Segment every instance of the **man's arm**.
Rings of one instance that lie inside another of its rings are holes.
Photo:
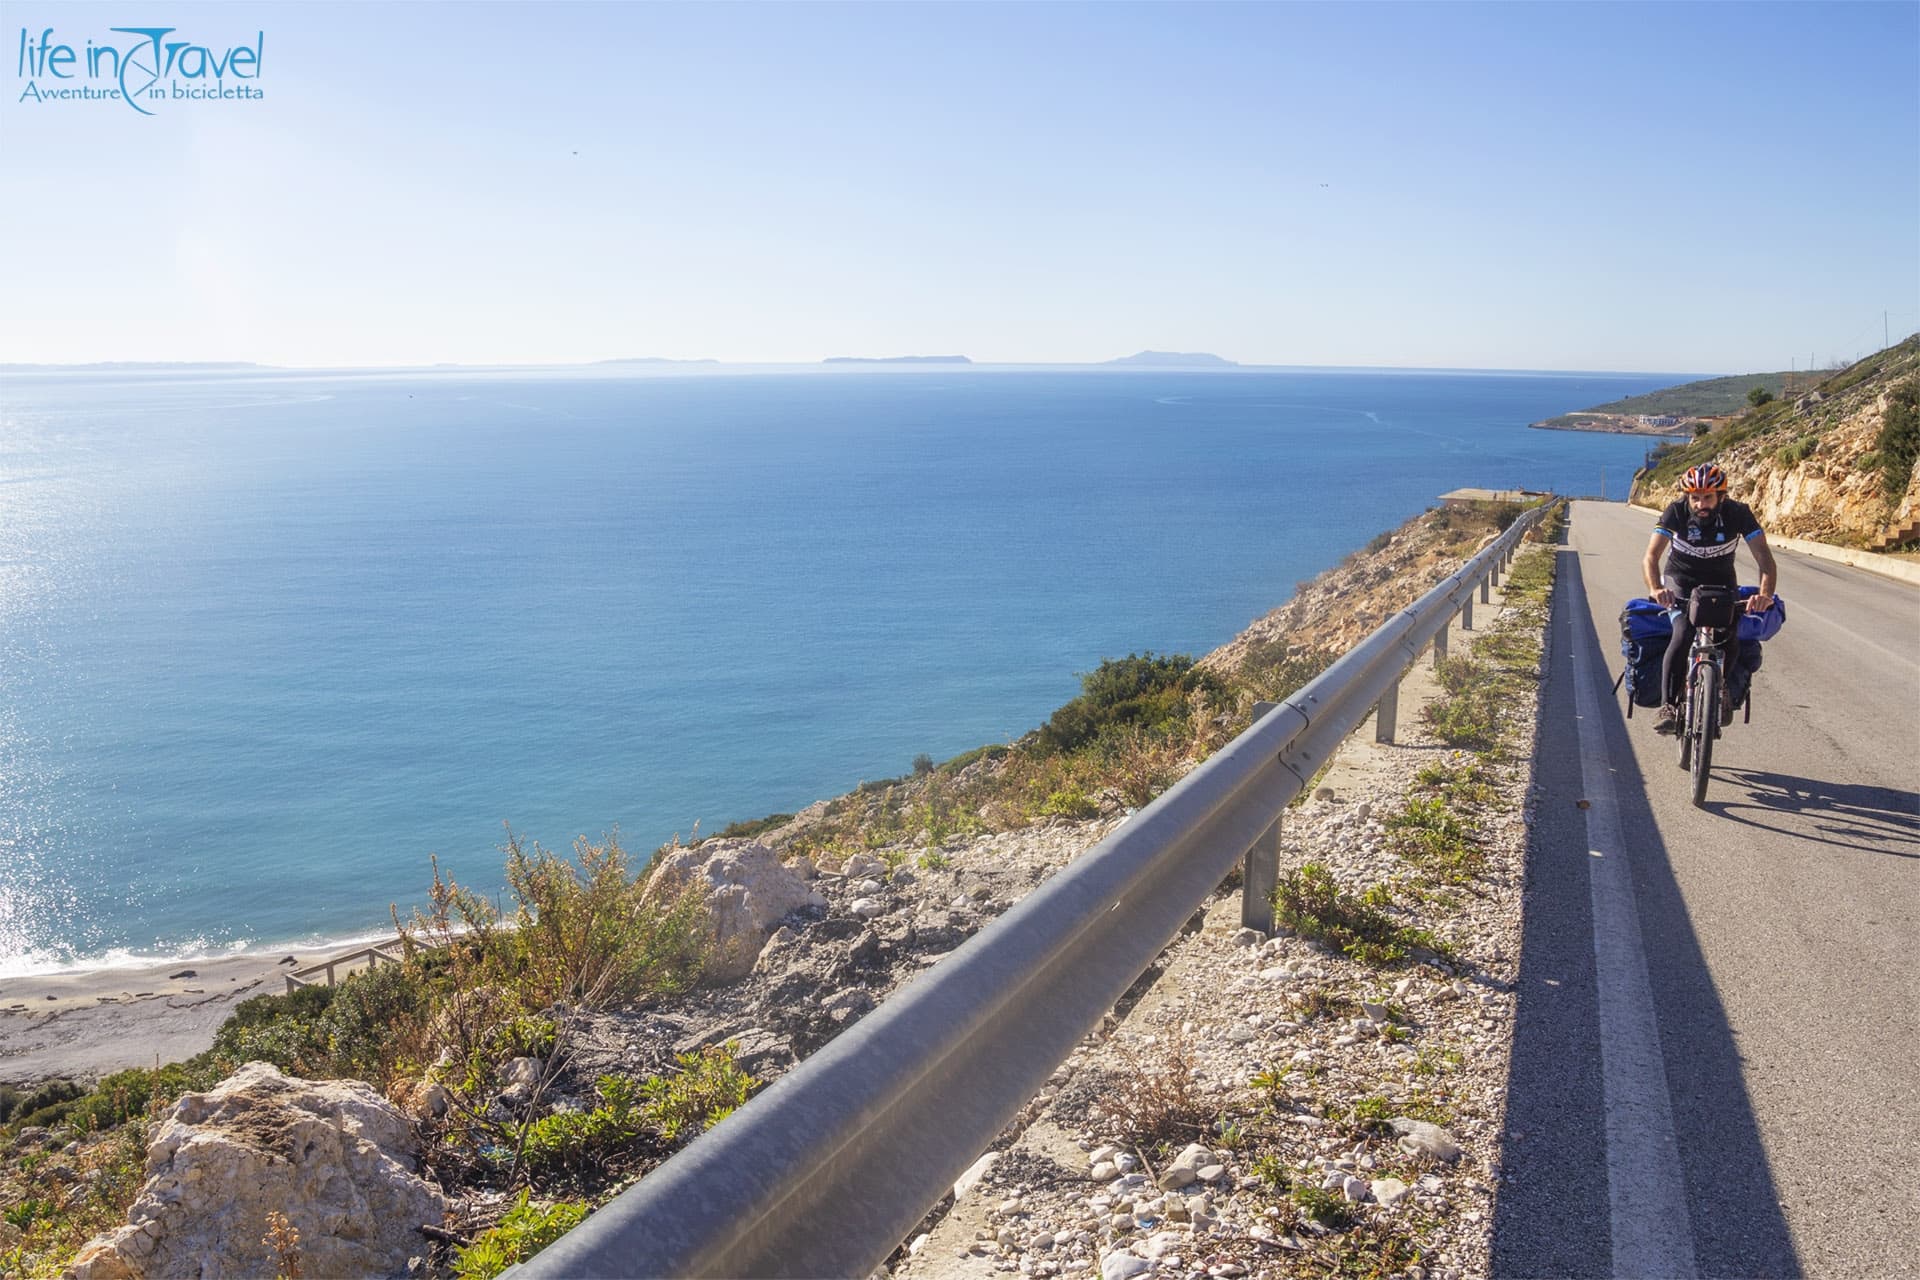
[[[1761,612],[1771,606],[1777,584],[1777,563],[1768,545],[1763,531],[1756,530],[1747,540],[1759,570],[1759,586],[1756,594],[1748,598],[1747,609],[1751,612]]]
[[[1672,607],[1675,600],[1674,594],[1661,583],[1661,566],[1669,544],[1669,534],[1663,529],[1655,532],[1650,541],[1643,562],[1643,577],[1647,585],[1649,598],[1664,607]],[[1756,546],[1756,555],[1761,554],[1765,548]]]

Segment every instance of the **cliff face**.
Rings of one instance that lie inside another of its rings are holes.
[[[1634,499],[1648,506],[1662,506],[1674,498],[1680,472],[1697,462],[1715,461],[1729,473],[1732,497],[1752,506],[1763,527],[1771,533],[1870,548],[1890,539],[1905,540],[1920,517],[1920,476],[1909,464],[1900,496],[1889,499],[1879,438],[1897,397],[1920,376],[1920,336],[1879,353],[1828,380],[1822,387],[1791,402],[1777,402],[1717,426],[1709,435],[1662,456],[1658,463],[1635,479]]]

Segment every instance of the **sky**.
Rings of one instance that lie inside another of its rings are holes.
[[[0,20],[0,361],[239,360],[306,366],[559,362],[642,356],[787,363],[842,355],[963,354],[982,362],[1096,362],[1144,349],[1204,351],[1255,364],[1739,373],[1851,360],[1920,327],[1920,4],[945,4],[65,3],[3,0]],[[28,88],[88,86],[86,45],[139,46],[114,26],[160,27],[222,59],[231,46],[258,46],[257,76],[159,77],[162,100],[33,98]],[[47,31],[76,52],[67,81],[34,70]],[[258,98],[172,99],[167,90],[249,87]]]

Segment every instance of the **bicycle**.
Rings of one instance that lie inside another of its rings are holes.
[[[1721,587],[1697,587],[1685,601],[1689,620],[1696,627],[1689,653],[1682,705],[1682,721],[1679,734],[1679,767],[1692,773],[1692,804],[1703,808],[1710,772],[1713,743],[1719,738],[1721,729],[1732,722],[1732,705],[1727,690],[1724,649],[1727,632],[1738,626],[1739,598],[1735,589]],[[1751,699],[1743,699],[1749,718]]]

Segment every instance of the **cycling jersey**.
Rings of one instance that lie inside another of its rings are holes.
[[[1655,531],[1669,539],[1670,551],[1665,572],[1675,580],[1677,594],[1688,594],[1698,585],[1737,587],[1734,554],[1738,544],[1760,535],[1762,531],[1748,504],[1723,499],[1710,514],[1696,516],[1685,497],[1670,504],[1661,515]]]

